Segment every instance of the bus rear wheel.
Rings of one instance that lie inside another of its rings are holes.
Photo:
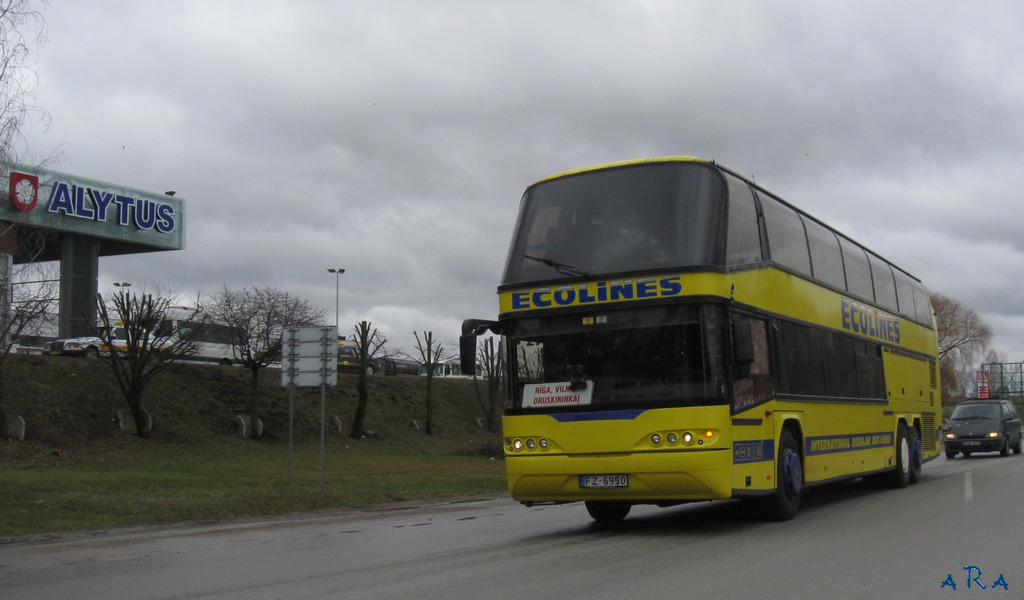
[[[790,520],[794,518],[799,508],[803,483],[802,464],[798,445],[791,430],[787,428],[782,431],[778,446],[776,477],[776,488],[774,492],[763,500],[763,510],[769,518],[780,521]]]
[[[909,483],[914,484],[918,483],[921,477],[921,473],[923,464],[923,452],[922,443],[916,427],[912,426],[908,428],[909,440],[909,444],[911,452],[909,478]]]
[[[586,508],[591,517],[596,521],[600,523],[611,523],[623,521],[630,511],[632,505],[628,502],[622,501],[585,501]]]
[[[897,434],[895,458],[896,462],[895,469],[889,472],[886,478],[886,482],[890,488],[904,488],[908,486],[911,480],[912,461],[913,463],[911,440],[906,426],[902,423],[898,426]]]

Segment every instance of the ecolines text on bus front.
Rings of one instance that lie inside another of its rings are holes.
[[[583,305],[612,302],[672,297],[681,295],[683,290],[680,274],[670,276],[601,281],[515,291],[511,292],[511,310],[528,310],[532,309]]]

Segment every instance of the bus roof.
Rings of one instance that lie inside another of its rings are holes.
[[[639,164],[669,162],[696,162],[710,164],[713,162],[701,158],[688,156],[674,156],[626,160],[590,166],[571,170],[551,175],[535,182],[529,187],[551,180],[580,173],[620,167]]]

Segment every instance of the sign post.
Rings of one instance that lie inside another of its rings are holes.
[[[324,490],[325,420],[325,405],[326,387],[337,385],[337,328],[333,326],[325,327],[285,327],[282,332],[282,385],[289,387],[289,432],[288,475],[289,487],[293,487],[293,436],[294,414],[294,389],[298,386],[310,387],[321,386],[320,461],[320,489]]]

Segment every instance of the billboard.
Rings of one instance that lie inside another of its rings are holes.
[[[185,243],[185,203],[181,198],[133,189],[122,185],[107,183],[54,171],[16,164],[11,166],[6,183],[9,203],[0,210],[0,219],[24,225],[78,234],[100,239],[100,255],[163,250],[181,250]]]

